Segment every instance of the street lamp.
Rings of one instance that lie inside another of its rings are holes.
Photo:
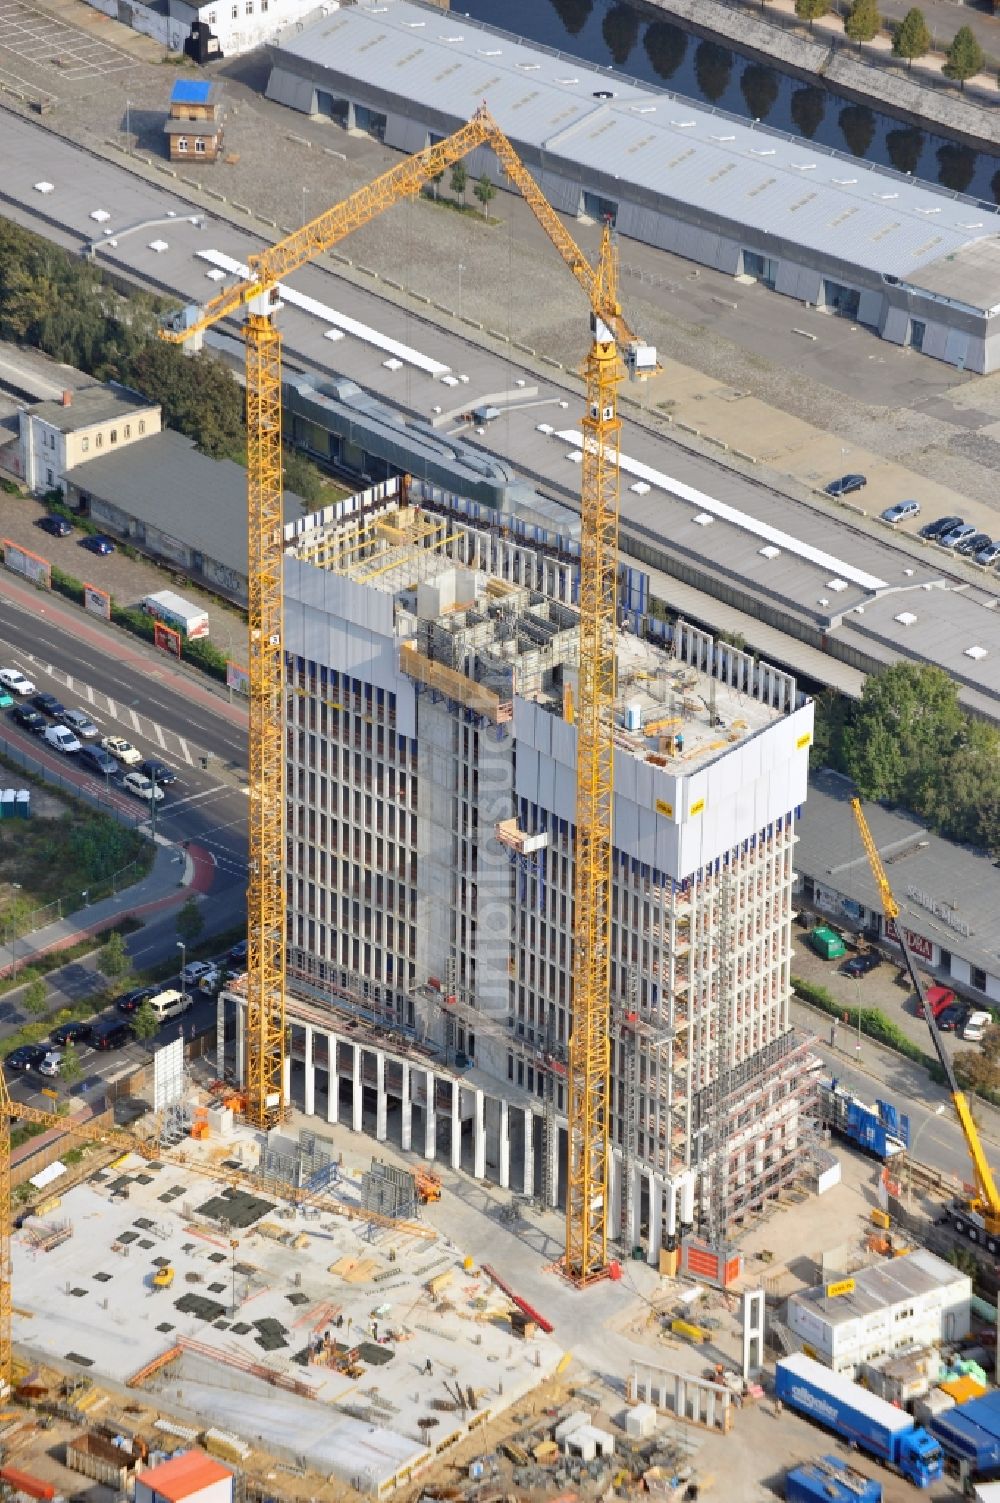
[[[856,1053],[857,1058],[860,1059],[862,1050],[861,1037],[861,1003],[860,980],[856,979],[855,985],[856,989],[857,1034]]]
[[[918,1128],[908,1149],[907,1162],[907,1211],[911,1211],[912,1195],[912,1165],[917,1143],[922,1132],[934,1118],[938,1118],[945,1113],[945,1103],[939,1103],[935,1108],[933,1115],[925,1118]]]
[[[156,838],[156,826],[158,791],[155,772],[154,770],[150,775],[151,789],[151,838],[155,845]]]
[[[458,275],[458,317],[462,318],[462,277],[465,267],[463,263],[459,262],[457,267]]]
[[[301,221],[304,226],[307,221],[306,216],[306,199],[310,190],[304,185],[301,190],[302,194],[302,208]]]
[[[181,952],[181,965],[180,978],[182,995],[186,995],[186,980],[185,976],[186,964],[186,945],[184,941],[178,940],[176,943]]]

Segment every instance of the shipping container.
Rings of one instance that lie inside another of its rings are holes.
[[[147,595],[140,602],[141,609],[166,625],[179,632],[182,637],[190,640],[209,637],[209,617],[207,611],[185,600],[174,592],[165,590]]]

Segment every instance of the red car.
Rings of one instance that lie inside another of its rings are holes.
[[[936,985],[927,989],[925,995],[933,1015],[937,1019],[938,1015],[957,1001],[956,995],[950,988],[940,985]]]

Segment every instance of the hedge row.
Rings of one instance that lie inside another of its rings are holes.
[[[182,657],[221,682],[226,683],[226,655],[207,639],[196,639],[182,643]],[[155,622],[152,617],[137,607],[121,606],[112,600],[111,609],[112,622],[146,641],[153,642]],[[52,565],[51,572],[51,584],[53,589],[78,604],[82,604],[84,599],[83,582]]]
[[[940,1084],[945,1082],[945,1076],[938,1061],[910,1039],[899,1026],[878,1009],[846,1006],[823,987],[803,979],[792,977],[793,991],[797,996],[844,1023],[850,1029],[857,1031],[860,1011],[860,1028],[862,1033],[925,1067],[933,1079]]]

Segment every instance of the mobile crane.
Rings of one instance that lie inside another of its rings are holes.
[[[610,1082],[609,1004],[612,856],[613,762],[620,424],[616,388],[625,375],[641,380],[658,372],[655,349],[636,338],[622,315],[617,289],[617,259],[608,226],[596,268],[584,256],[484,104],[459,130],[405,160],[296,231],[249,258],[249,275],[202,306],[188,307],[161,336],[178,344],[199,337],[210,326],[239,314],[244,317],[248,446],[249,783],[247,1014],[247,1117],[264,1130],[282,1119],[286,1105],[284,789],[281,364],[280,337],[272,318],[280,306],[280,280],[295,272],[479,147],[488,145],[591,302],[592,344],[584,366],[586,393],[581,462],[580,654],[578,702],[574,708],[577,739],[574,966],[568,1077],[568,1154],[565,1273],[580,1286],[602,1277],[607,1268]]]
[[[873,875],[878,888],[886,921],[893,924],[913,987],[921,1005],[938,1060],[945,1075],[955,1111],[971,1160],[975,1188],[971,1197],[953,1202],[948,1209],[949,1219],[955,1228],[971,1242],[981,1245],[993,1256],[1000,1254],[1000,1196],[966,1097],[958,1083],[951,1060],[945,1049],[908,941],[907,931],[900,920],[900,910],[863,812],[860,799],[853,798],[851,805]]]

